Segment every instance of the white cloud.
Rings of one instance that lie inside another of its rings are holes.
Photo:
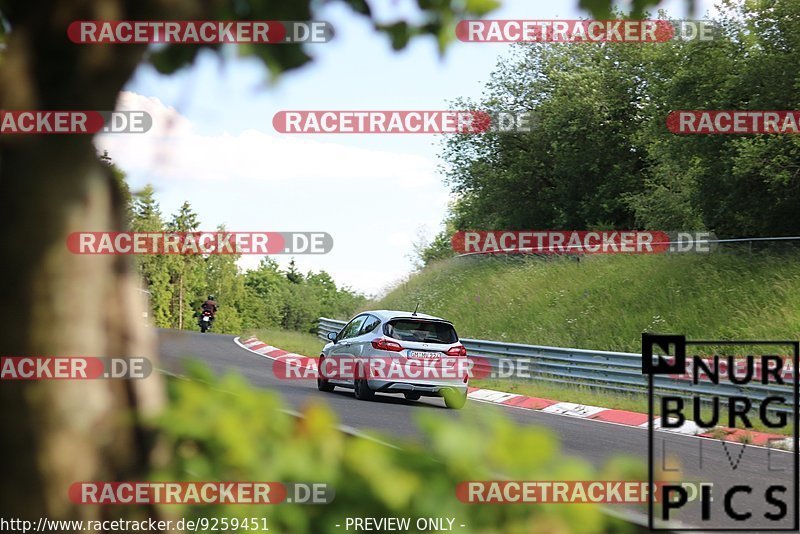
[[[252,128],[235,135],[230,133],[208,134],[201,132],[174,108],[165,105],[158,99],[124,91],[119,97],[117,111],[145,110],[153,117],[153,128],[145,134],[107,134],[98,136],[96,143],[100,150],[108,150],[113,159],[130,174],[142,173],[168,181],[278,181],[289,182],[300,179],[359,180],[373,180],[390,181],[401,187],[418,187],[439,183],[435,162],[423,156],[368,149],[302,136],[266,133]],[[271,117],[265,117],[263,123],[271,125]]]
[[[406,248],[410,247],[413,238],[409,233],[405,232],[393,232],[388,236],[388,240],[390,244],[396,247],[401,248]]]

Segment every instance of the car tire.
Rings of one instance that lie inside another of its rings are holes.
[[[454,390],[445,390],[442,394],[446,407],[450,409],[461,409],[465,405],[467,397],[466,394],[466,390],[462,393]]]
[[[374,392],[370,389],[368,384],[365,379],[356,379],[354,382],[354,394],[356,399],[361,400],[368,401],[374,399]]]
[[[422,396],[418,393],[404,393],[404,396],[406,400],[413,401],[419,400]]]
[[[330,392],[334,391],[335,387],[333,384],[330,384],[329,380],[319,377],[319,373],[318,375],[317,382],[317,387],[319,391],[326,392]],[[321,368],[321,364],[324,358],[320,357],[318,364],[318,374]]]

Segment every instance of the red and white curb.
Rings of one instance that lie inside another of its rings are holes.
[[[475,400],[519,408],[566,416],[593,420],[647,429],[648,425],[648,414],[558,401],[480,388],[469,388],[468,397]],[[713,429],[699,427],[695,422],[689,420],[677,428],[662,428],[660,417],[654,419],[654,427],[658,431],[715,439],[785,450],[792,450],[793,440],[783,435],[721,427]]]
[[[643,413],[564,402],[481,388],[472,388],[468,388],[468,398],[477,401],[571,417],[586,419],[646,429],[648,425],[648,415]],[[699,427],[696,423],[689,421],[677,428],[662,428],[660,416],[654,420],[654,426],[657,431],[674,433],[712,439],[722,439],[727,441],[782,450],[792,450],[793,440],[783,435],[721,427],[713,429]],[[316,368],[317,359],[289,352],[267,344],[256,338],[252,337],[242,341],[238,337],[233,340],[242,348],[274,360],[289,359],[306,368]]]
[[[316,358],[312,358],[283,350],[267,344],[256,338],[252,337],[242,341],[239,337],[235,337],[234,342],[241,347],[252,352],[276,361],[285,360],[292,360],[294,365],[306,368],[316,368],[317,362]]]

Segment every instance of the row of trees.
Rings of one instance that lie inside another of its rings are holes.
[[[752,2],[725,0],[715,21],[720,27],[714,39],[645,44],[521,44],[499,62],[480,101],[458,100],[453,108],[532,114],[535,119],[531,132],[449,136],[444,142],[443,158],[447,182],[456,196],[447,230],[421,256],[428,260],[448,254],[450,233],[456,229],[709,229],[722,237],[796,234],[800,229],[800,137],[791,135],[678,135],[668,132],[665,119],[671,110],[798,110],[796,65],[800,64],[800,3],[787,0]]]
[[[208,295],[215,295],[220,307],[214,327],[218,332],[239,333],[246,329],[272,327],[300,330],[311,330],[319,315],[346,318],[366,299],[346,288],[339,288],[326,271],[301,273],[292,260],[285,271],[274,260],[267,258],[262,260],[257,269],[243,271],[236,265],[241,255],[147,255],[137,256],[137,269],[150,295],[150,305],[155,326],[171,328],[195,328],[194,314]],[[192,232],[200,230],[200,221],[189,202],[185,202],[168,220],[163,217],[152,187],[148,186],[131,198],[130,219],[132,230],[138,232]],[[224,226],[218,226],[218,231],[225,231]]]

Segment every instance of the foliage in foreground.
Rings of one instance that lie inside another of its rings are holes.
[[[228,480],[298,482],[326,482],[336,489],[335,501],[330,505],[220,506],[170,506],[170,511],[186,517],[266,517],[270,530],[298,532],[340,532],[345,517],[453,517],[470,532],[551,533],[620,532],[628,527],[603,515],[598,507],[587,505],[466,505],[456,499],[455,486],[461,481],[497,479],[500,472],[512,480],[618,480],[642,477],[637,464],[617,461],[599,474],[583,461],[561,455],[557,441],[542,429],[517,426],[496,412],[466,410],[462,420],[435,415],[436,408],[419,408],[419,426],[425,447],[407,443],[400,449],[362,438],[351,437],[337,429],[334,415],[322,405],[308,405],[300,419],[284,413],[278,397],[252,388],[240,377],[228,376],[217,382],[205,368],[194,368],[192,379],[170,382],[171,406],[157,424],[168,442],[173,461],[153,474],[155,480]]]

